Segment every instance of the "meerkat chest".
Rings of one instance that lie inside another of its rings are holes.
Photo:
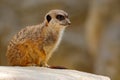
[[[59,44],[62,38],[64,30],[62,30],[58,33],[52,33],[47,36],[45,46],[46,44],[45,49],[45,51],[48,53],[53,53],[51,52],[55,51]]]

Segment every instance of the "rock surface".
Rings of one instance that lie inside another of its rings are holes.
[[[74,70],[64,69],[52,69],[40,67],[9,67],[1,66],[0,69],[0,80],[111,80],[107,77],[101,76],[100,75],[96,75],[88,73],[78,71]]]

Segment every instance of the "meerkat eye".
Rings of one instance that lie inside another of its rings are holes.
[[[47,15],[46,18],[49,23],[51,19],[51,16],[49,15]]]
[[[61,21],[62,20],[64,20],[66,18],[62,15],[57,15],[56,18]]]

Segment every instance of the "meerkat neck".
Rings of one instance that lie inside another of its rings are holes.
[[[64,30],[66,27],[65,26],[61,26],[58,24],[52,23],[54,24],[48,24],[45,22],[43,22],[42,25],[44,29],[47,29],[45,31],[56,34],[57,35],[58,33],[58,35],[64,32]]]

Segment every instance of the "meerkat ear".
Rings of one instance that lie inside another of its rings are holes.
[[[51,19],[51,16],[49,15],[47,15],[46,18],[49,23]]]

